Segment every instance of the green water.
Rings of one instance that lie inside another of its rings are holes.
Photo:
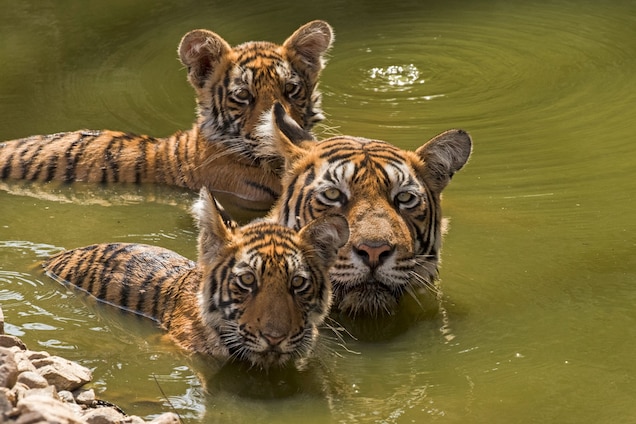
[[[636,1],[410,1],[234,2],[100,1],[0,1],[0,139],[84,128],[109,128],[163,136],[190,126],[194,118],[194,97],[175,52],[180,37],[193,28],[211,28],[233,44],[256,38],[282,42],[295,28],[312,19],[325,19],[335,27],[336,41],[321,83],[328,120],[316,131],[323,136],[340,133],[384,139],[404,148],[415,148],[438,132],[458,126],[470,131],[476,145],[472,159],[445,191],[444,210],[453,222],[442,253],[440,314],[421,312],[406,330],[375,341],[347,340],[348,351],[325,339],[326,394],[301,381],[301,394],[261,400],[231,389],[250,377],[234,369],[220,372],[189,358],[165,341],[152,324],[107,309],[41,276],[34,264],[51,252],[97,242],[130,241],[157,244],[194,258],[196,232],[186,210],[191,194],[173,190],[106,190],[39,188],[73,202],[0,192],[0,303],[8,321],[7,332],[22,337],[32,350],[44,349],[81,362],[94,370],[97,395],[114,402],[130,413],[147,417],[170,408],[164,395],[188,422],[291,422],[394,423],[421,422],[474,423],[588,423],[636,421],[636,308],[636,219],[633,177],[636,159]]]

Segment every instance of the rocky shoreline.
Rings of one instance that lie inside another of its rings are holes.
[[[128,416],[117,406],[105,401],[96,399],[94,391],[83,387],[92,380],[92,374],[89,369],[76,363],[43,351],[32,351],[17,337],[4,334],[4,317],[0,306],[0,423],[30,424],[43,423],[70,424],[119,424],[123,423],[138,424],[180,424],[179,416],[171,412],[161,414],[151,421],[145,421],[137,416]]]

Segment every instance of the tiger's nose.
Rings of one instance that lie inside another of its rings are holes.
[[[383,241],[378,241],[376,242],[364,242],[354,247],[355,252],[360,256],[364,263],[372,269],[374,269],[381,265],[392,253],[394,249],[391,245]]]
[[[284,334],[282,335],[279,333],[268,333],[262,332],[261,334],[265,339],[270,346],[276,346],[280,344],[286,337]]]

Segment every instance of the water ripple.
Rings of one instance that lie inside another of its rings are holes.
[[[455,15],[426,18],[416,15],[390,28],[369,26],[362,48],[358,43],[342,46],[326,71],[323,85],[333,123],[347,132],[368,133],[374,126],[391,129],[402,129],[404,134],[433,125],[478,128],[516,128],[521,131],[542,131],[544,121],[557,122],[564,129],[583,132],[580,123],[601,119],[615,121],[616,125],[625,125],[620,116],[627,105],[636,102],[636,91],[625,89],[624,83],[635,68],[636,44],[623,41],[636,38],[636,28],[615,12],[595,6],[594,13],[582,13],[566,5],[544,9],[531,5],[515,4],[496,10],[478,8]]]

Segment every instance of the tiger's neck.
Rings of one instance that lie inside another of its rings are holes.
[[[205,352],[214,356],[226,356],[230,353],[220,340],[220,329],[218,325],[213,325],[208,321],[204,319],[200,297],[202,274],[201,269],[198,265],[179,277],[178,280],[165,286],[163,297],[172,300],[165,303],[164,309],[158,319],[169,334],[179,345],[187,350],[198,352]]]

